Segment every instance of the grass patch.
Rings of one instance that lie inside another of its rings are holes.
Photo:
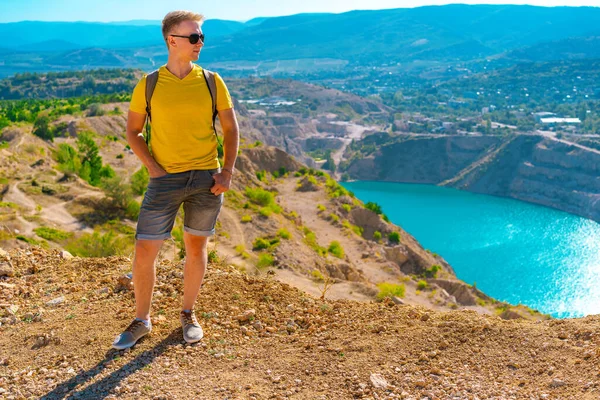
[[[344,251],[341,245],[338,241],[332,241],[329,246],[328,248],[328,252],[332,254],[334,256],[341,259],[344,257]]]
[[[304,232],[303,230],[305,236],[304,239],[305,243],[314,250],[320,255],[324,257],[327,255],[327,249],[324,248],[320,246],[317,242],[315,233],[310,230],[309,228],[305,227],[304,228]]]
[[[260,269],[268,267],[273,265],[274,264],[274,260],[273,256],[267,253],[264,253],[260,255],[256,265],[258,269]]]
[[[311,272],[311,274],[312,276],[315,281],[322,282],[326,279],[325,278],[321,272],[318,270],[316,269]]]
[[[377,294],[377,298],[381,300],[387,297],[398,297],[402,298],[405,294],[405,284],[394,284],[392,283],[384,282],[377,285],[379,289],[379,293]]]
[[[61,230],[48,227],[40,227],[33,230],[36,234],[44,239],[56,242],[60,242],[70,238],[73,234],[70,232],[63,231]]]
[[[277,232],[277,236],[283,239],[289,240],[291,237],[291,236],[290,232],[283,228]]]

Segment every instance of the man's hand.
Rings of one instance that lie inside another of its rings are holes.
[[[213,175],[213,179],[215,180],[215,184],[210,189],[213,194],[217,196],[229,190],[231,182],[232,176],[230,172],[224,170],[220,172]]]

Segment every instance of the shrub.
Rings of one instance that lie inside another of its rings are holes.
[[[126,217],[134,221],[138,219],[140,213],[141,205],[136,200],[132,199],[131,199],[128,204],[125,213]]]
[[[263,181],[265,180],[266,172],[265,170],[261,170],[263,171],[258,171],[256,172],[256,176],[259,181]]]
[[[271,208],[267,207],[261,207],[259,210],[259,214],[264,217],[267,218],[271,216],[273,212]]]
[[[314,280],[319,281],[321,282],[325,280],[324,276],[323,275],[319,270],[316,269],[312,271],[311,274]]]
[[[60,230],[48,227],[39,227],[33,230],[36,234],[44,239],[53,241],[58,242],[65,240],[69,238],[73,235],[71,232],[67,232]]]
[[[149,174],[147,168],[143,166],[131,176],[130,181],[132,191],[137,195],[143,195],[149,183]]]
[[[352,210],[352,206],[348,204],[343,204],[342,207],[345,211],[350,212]]]
[[[268,249],[270,245],[269,241],[263,238],[257,238],[253,243],[253,250],[259,250]]]
[[[320,255],[324,257],[327,253],[327,249],[324,248],[318,245],[316,238],[316,235],[311,230],[306,227],[304,229],[304,235],[305,235],[304,239],[306,244],[314,250]]]
[[[321,211],[325,211],[326,209],[326,207],[324,205],[320,204],[318,204],[317,207],[318,210]]]
[[[283,239],[285,239],[287,240],[291,238],[291,236],[290,232],[283,228],[277,232],[277,236],[278,236]]]
[[[429,268],[424,270],[424,273],[423,273],[426,278],[433,278],[437,277],[437,273],[443,268],[439,265],[433,265]]]
[[[405,288],[404,284],[396,284],[384,282],[377,285],[379,289],[379,293],[377,294],[377,298],[381,300],[387,297],[404,297],[405,293]]]
[[[381,232],[377,231],[375,231],[373,235],[373,239],[376,241],[377,241],[381,240],[382,236]]]
[[[242,215],[241,222],[243,223],[247,223],[252,221],[252,216],[248,215],[244,215],[243,217]]]
[[[417,284],[417,289],[419,290],[423,290],[428,288],[428,283],[424,280],[419,280]]]
[[[257,264],[257,268],[261,269],[266,267],[271,266],[274,264],[274,260],[273,256],[267,253],[262,253],[259,257]]]
[[[400,236],[398,232],[392,232],[388,234],[388,240],[393,243],[397,243],[396,244],[400,243]]]
[[[267,206],[271,205],[274,201],[274,195],[270,192],[261,188],[251,188],[247,187],[245,193],[246,195],[252,202],[261,206]]]
[[[344,253],[343,249],[341,245],[338,241],[332,241],[329,246],[328,248],[328,252],[332,254],[334,256],[341,259],[344,257]]]
[[[381,206],[376,203],[372,202],[368,202],[365,204],[365,208],[370,210],[374,212],[379,215],[380,214],[382,214],[382,211]]]
[[[339,218],[336,214],[332,213],[330,213],[328,217],[328,218],[331,222],[335,223],[339,222]]]
[[[102,234],[97,231],[92,234],[86,233],[74,240],[69,242],[65,247],[65,249],[75,256],[88,257],[106,257],[114,255],[123,255],[129,252],[129,250],[133,243],[130,243],[122,237],[116,234],[112,231]]]
[[[235,250],[242,258],[246,259],[250,257],[250,256],[246,251],[245,246],[242,244],[240,244],[235,247]]]

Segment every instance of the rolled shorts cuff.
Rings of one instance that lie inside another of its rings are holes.
[[[135,239],[138,240],[164,240],[172,238],[170,233],[156,235],[148,234],[137,234],[136,232]]]
[[[186,226],[184,226],[184,231],[195,236],[213,236],[215,233],[215,229],[209,230],[198,230],[190,228]]]

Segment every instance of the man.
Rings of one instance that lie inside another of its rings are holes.
[[[184,240],[186,255],[184,270],[184,293],[180,318],[185,342],[192,343],[201,340],[203,332],[195,317],[193,309],[205,272],[207,261],[207,237],[214,234],[214,228],[223,200],[223,194],[230,186],[239,144],[238,125],[229,93],[222,79],[215,73],[217,102],[216,106],[224,137],[224,165],[220,170],[217,155],[217,141],[212,122],[212,98],[201,67],[194,64],[205,42],[201,28],[203,16],[189,11],[175,11],[167,14],[162,23],[162,32],[168,48],[168,62],[159,69],[158,80],[153,93],[150,107],[152,131],[149,149],[141,133],[146,119],[146,99],[145,95],[146,77],[142,78],[133,91],[128,117],[126,134],[129,145],[148,170],[150,181],[142,204],[137,226],[133,272],[134,291],[136,304],[136,319],[114,340],[113,347],[117,349],[129,348],[151,331],[150,309],[155,279],[154,263],[164,239],[170,238],[175,218],[182,202],[184,206]]]

